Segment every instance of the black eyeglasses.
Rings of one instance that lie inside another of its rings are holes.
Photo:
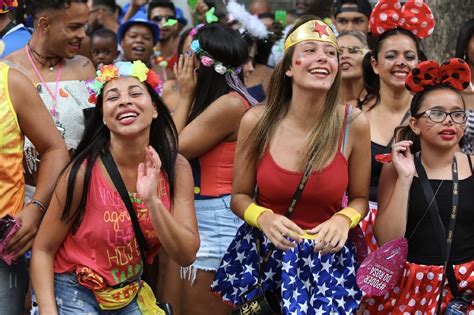
[[[158,15],[151,18],[152,21],[160,23],[163,19],[165,19],[165,23],[166,22],[171,19],[176,19],[176,17],[171,15]]]
[[[415,118],[418,118],[424,115],[426,115],[431,121],[436,123],[440,123],[444,122],[448,115],[449,115],[454,123],[461,124],[465,123],[467,119],[467,116],[465,111],[459,110],[451,112],[446,112],[442,110],[434,109],[429,109],[424,112],[414,115]]]

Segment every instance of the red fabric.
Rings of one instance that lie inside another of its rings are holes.
[[[236,141],[231,142],[222,142],[218,144],[211,150],[199,157],[200,177],[200,186],[195,188],[195,192],[203,196],[219,196],[226,195],[231,193],[234,164],[235,151],[236,147]],[[246,99],[236,92],[231,92],[230,94],[240,98],[246,109],[247,109],[251,106]]]
[[[432,12],[428,5],[421,0],[407,0],[403,8],[398,0],[380,0],[373,9],[369,21],[369,25],[371,33],[376,35],[380,35],[386,31],[400,27],[410,31],[416,36],[420,38],[424,38],[430,36],[434,30],[435,22]]]
[[[365,298],[366,309],[363,314],[426,314],[435,314],[439,295],[439,291],[443,270],[443,266],[421,265],[407,262],[404,270],[404,274],[398,283],[391,292],[381,297]],[[455,275],[461,293],[467,290],[474,291],[474,261],[454,266]],[[453,298],[448,285],[444,287],[447,293],[444,295],[441,314],[449,301]],[[467,314],[474,312],[474,299],[473,300]]]
[[[431,60],[425,61],[417,65],[408,75],[406,81],[406,88],[413,92],[420,92],[431,86],[442,85],[450,86],[455,89],[461,91],[465,89],[469,86],[471,78],[471,74],[469,66],[463,59],[456,58],[452,58],[444,62],[441,66],[435,61]]]
[[[167,67],[171,70],[173,70],[174,66],[178,61],[179,57],[177,53],[168,59],[167,60],[168,64]]]
[[[140,250],[127,209],[117,191],[105,178],[97,163],[93,167],[89,191],[87,198],[85,213],[81,225],[76,233],[69,232],[55,257],[54,264],[55,273],[75,272],[79,268],[89,268],[103,278],[107,286],[112,286],[135,279],[140,275],[143,267]],[[138,195],[132,194],[132,203],[136,211],[140,226],[150,248],[146,255],[148,264],[152,262],[160,247],[159,239],[150,219],[149,213]],[[170,210],[169,185],[165,177],[160,176],[161,188],[160,197],[166,208]]]
[[[334,158],[329,165],[325,167],[320,171],[313,172],[310,176],[305,187],[291,219],[303,229],[310,229],[331,218],[335,213],[341,209],[341,201],[348,184],[348,164],[342,153],[338,150]],[[284,215],[294,194],[303,174],[299,172],[288,171],[275,163],[268,149],[260,161],[257,170],[258,204],[271,209],[276,213]]]

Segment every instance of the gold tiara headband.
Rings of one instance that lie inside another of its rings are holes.
[[[303,41],[315,41],[326,42],[339,49],[334,32],[332,30],[328,25],[321,21],[317,20],[312,20],[305,23],[300,26],[288,36],[285,42],[284,48],[286,50],[292,46]]]

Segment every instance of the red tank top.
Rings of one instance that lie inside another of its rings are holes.
[[[75,234],[68,233],[54,260],[54,273],[74,272],[78,266],[88,267],[103,277],[108,286],[112,286],[135,279],[142,273],[143,264],[139,247],[128,211],[116,189],[107,182],[96,162],[93,168],[84,216],[80,226]],[[152,262],[160,247],[158,236],[151,222],[149,214],[138,194],[132,192],[131,197],[133,206],[137,214],[140,226],[149,247],[146,256],[148,264]],[[163,175],[160,180],[162,186],[160,196],[166,208],[170,210],[169,184]]]
[[[333,160],[325,167],[321,170],[312,172],[290,219],[303,229],[311,229],[332,217],[335,213],[341,209],[341,202],[348,185],[348,163],[345,157],[339,148]],[[257,167],[257,184],[258,190],[257,201],[259,205],[271,209],[277,214],[285,215],[288,209],[291,200],[304,173],[291,171],[285,169],[281,167],[275,162],[267,148]],[[341,147],[343,135],[347,133],[346,123],[347,119],[345,116],[343,131],[339,147]],[[346,106],[346,117],[348,111]]]
[[[231,194],[234,163],[234,158],[236,146],[236,141],[228,142],[222,141],[209,151],[198,158],[191,161],[192,168],[195,187],[195,199],[203,199],[216,197]],[[228,94],[237,96],[241,99],[246,109],[250,107],[248,101],[237,92],[232,92]]]

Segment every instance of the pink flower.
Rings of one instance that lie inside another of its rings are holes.
[[[201,58],[201,62],[204,66],[209,67],[213,65],[214,64],[214,60],[209,57],[205,56],[202,56]]]

